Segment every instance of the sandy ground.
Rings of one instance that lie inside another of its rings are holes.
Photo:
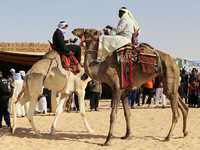
[[[11,135],[7,129],[0,130],[0,150],[52,150],[56,149],[79,150],[79,149],[84,150],[112,149],[119,150],[133,149],[140,150],[200,150],[200,108],[191,108],[189,112],[188,121],[188,129],[189,135],[183,139],[182,126],[182,115],[180,118],[169,142],[162,142],[168,133],[171,123],[172,114],[168,101],[165,109],[161,108],[154,109],[155,105],[152,105],[149,109],[146,105],[143,107],[137,107],[131,110],[132,115],[131,126],[132,131],[130,140],[122,140],[119,138],[125,135],[125,121],[121,104],[118,110],[118,117],[115,125],[114,136],[110,146],[103,147],[99,145],[104,143],[109,129],[110,109],[109,110],[110,100],[100,100],[99,111],[89,112],[89,100],[85,100],[86,104],[86,113],[88,122],[90,126],[96,133],[87,133],[86,129],[79,113],[73,111],[70,113],[65,112],[61,114],[58,120],[56,131],[57,131],[57,135],[50,135],[50,129],[54,118],[54,114],[36,115],[35,114],[34,119],[36,126],[41,132],[43,136],[41,137],[36,136],[26,118],[17,118],[17,128],[15,134]],[[3,123],[3,124],[5,128],[5,123]]]

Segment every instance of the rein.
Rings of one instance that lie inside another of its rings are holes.
[[[43,80],[43,84],[45,80],[47,76],[47,74],[48,74],[53,61],[54,60],[56,60],[57,66],[58,68],[58,63],[56,57],[57,57],[59,53],[57,53],[57,55],[52,58],[44,58],[46,59],[50,59],[51,61],[49,67],[45,76]]]

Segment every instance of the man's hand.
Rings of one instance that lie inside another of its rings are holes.
[[[75,42],[79,39],[78,38],[74,38],[74,40],[71,40],[71,43],[77,43]]]
[[[112,28],[110,25],[108,25],[105,27],[112,30],[113,26]]]

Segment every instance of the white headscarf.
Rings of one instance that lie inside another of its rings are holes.
[[[25,71],[22,70],[18,72],[20,73],[22,77],[25,77]]]
[[[15,72],[15,69],[13,67],[11,70],[10,68],[10,72]]]
[[[134,18],[132,14],[129,10],[122,8],[120,9],[118,9],[125,12],[122,17],[121,16],[119,23],[121,20],[121,19],[127,16],[129,16],[132,20],[134,24],[134,29],[135,33],[137,30],[139,34],[140,33],[140,29],[138,24]]]
[[[63,29],[63,27],[68,26],[66,22],[61,22],[58,24],[58,28],[63,34],[64,35],[66,33],[66,29]]]
[[[16,75],[14,79],[15,80],[22,80],[21,75],[21,73],[16,73]]]

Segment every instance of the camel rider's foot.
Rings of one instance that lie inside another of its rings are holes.
[[[84,67],[84,64],[82,63],[79,64],[81,65],[79,66]]]
[[[82,81],[83,79],[83,81],[87,79],[88,77],[89,76],[85,73],[84,73],[81,78]]]
[[[102,63],[104,61],[101,59],[95,59],[95,62],[98,63]]]

